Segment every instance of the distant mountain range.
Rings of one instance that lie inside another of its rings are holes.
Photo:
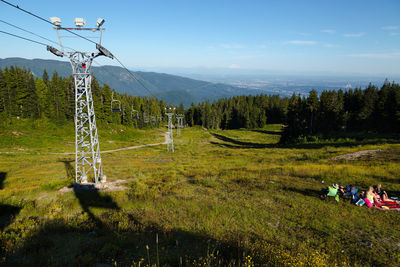
[[[192,102],[196,103],[207,100],[211,100],[238,95],[247,95],[254,91],[230,85],[219,83],[214,83],[177,76],[168,74],[152,72],[133,72],[136,76],[148,89],[148,91],[122,68],[117,66],[102,66],[98,67],[93,64],[93,74],[100,83],[106,83],[113,89],[120,93],[126,93],[131,95],[144,96],[154,96],[169,103],[177,105],[183,103],[187,108]],[[0,68],[12,66],[17,66],[24,67],[31,70],[35,76],[41,77],[45,68],[50,77],[55,70],[61,76],[66,77],[71,75],[72,70],[69,62],[63,61],[38,59],[10,58],[0,59]]]

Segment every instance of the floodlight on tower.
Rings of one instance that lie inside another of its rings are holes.
[[[50,17],[51,23],[58,27],[61,27],[61,19],[57,17]]]
[[[77,27],[81,27],[85,26],[86,22],[83,18],[75,18],[74,23]]]
[[[97,28],[99,28],[104,24],[105,20],[102,18],[98,18],[97,21]]]

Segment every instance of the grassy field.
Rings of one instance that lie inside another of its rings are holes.
[[[60,188],[71,185],[74,180],[70,172],[74,165],[73,156],[48,154],[55,152],[74,152],[73,125],[58,127],[42,121],[36,125],[23,122],[0,131],[0,152],[16,152],[12,153],[0,153],[0,241],[1,265],[14,266],[92,266],[101,263],[123,266],[169,265],[248,266],[258,265],[281,266],[353,266],[400,266],[400,213],[396,211],[382,211],[375,208],[357,207],[345,201],[319,200],[318,193],[321,188],[333,183],[355,184],[364,189],[379,182],[393,195],[400,196],[400,145],[393,140],[373,139],[358,141],[349,138],[291,146],[277,145],[280,137],[280,125],[270,125],[264,129],[250,130],[208,131],[198,127],[183,129],[181,137],[174,137],[175,153],[167,153],[166,145],[102,154],[103,166],[108,181],[129,180],[126,191],[108,192],[59,192]],[[114,126],[98,127],[102,151],[127,146],[163,142],[165,129],[138,130]],[[333,156],[368,149],[383,149],[376,156],[352,161],[332,160]]]

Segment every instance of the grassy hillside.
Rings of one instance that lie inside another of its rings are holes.
[[[334,265],[393,266],[400,264],[400,213],[354,206],[344,200],[337,203],[331,199],[323,201],[318,198],[319,189],[332,183],[347,184],[354,183],[363,188],[380,182],[392,194],[400,196],[399,164],[400,145],[374,140],[362,143],[349,139],[345,142],[311,143],[296,147],[281,147],[277,145],[280,135],[280,126],[274,125],[255,130],[207,131],[200,128],[184,128],[181,137],[174,137],[176,153],[168,153],[163,145],[102,155],[104,171],[109,181],[128,180],[126,191],[106,192],[60,192],[59,189],[72,183],[73,157],[46,153],[73,150],[71,129],[54,127],[36,128],[22,124],[0,131],[0,151],[13,150],[12,154],[0,154],[1,262],[9,266],[39,265],[44,266],[89,266],[98,263],[116,264],[121,266],[140,265],[216,265],[249,266],[263,264],[282,266],[330,266]],[[164,129],[143,131],[109,126],[100,130],[101,149],[128,145],[160,142]],[[334,156],[365,149],[382,149],[381,153],[354,161],[332,160]]]

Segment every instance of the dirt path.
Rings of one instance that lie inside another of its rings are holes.
[[[101,151],[101,154],[105,153],[109,153],[121,151],[130,150],[145,147],[155,146],[160,145],[167,144],[170,138],[168,132],[166,132],[165,134],[164,132],[165,141],[162,143],[148,144],[133,146],[127,147],[111,150]],[[75,155],[75,153],[74,152],[56,153],[52,153],[48,152],[50,153],[45,153],[43,154],[58,155]],[[34,153],[22,152],[0,152],[0,154],[32,154]]]
[[[377,154],[383,151],[382,149],[376,149],[374,150],[368,150],[358,151],[350,153],[339,155],[332,158],[332,160],[356,160],[361,158],[372,157]]]
[[[118,149],[103,151],[100,153],[108,153],[121,151],[135,149],[143,147],[155,146],[160,145],[167,144],[169,140],[169,136],[168,132],[166,133],[164,133],[165,139],[166,140],[162,143],[149,144],[133,146],[129,147],[122,148]],[[74,154],[76,153],[71,153]]]

